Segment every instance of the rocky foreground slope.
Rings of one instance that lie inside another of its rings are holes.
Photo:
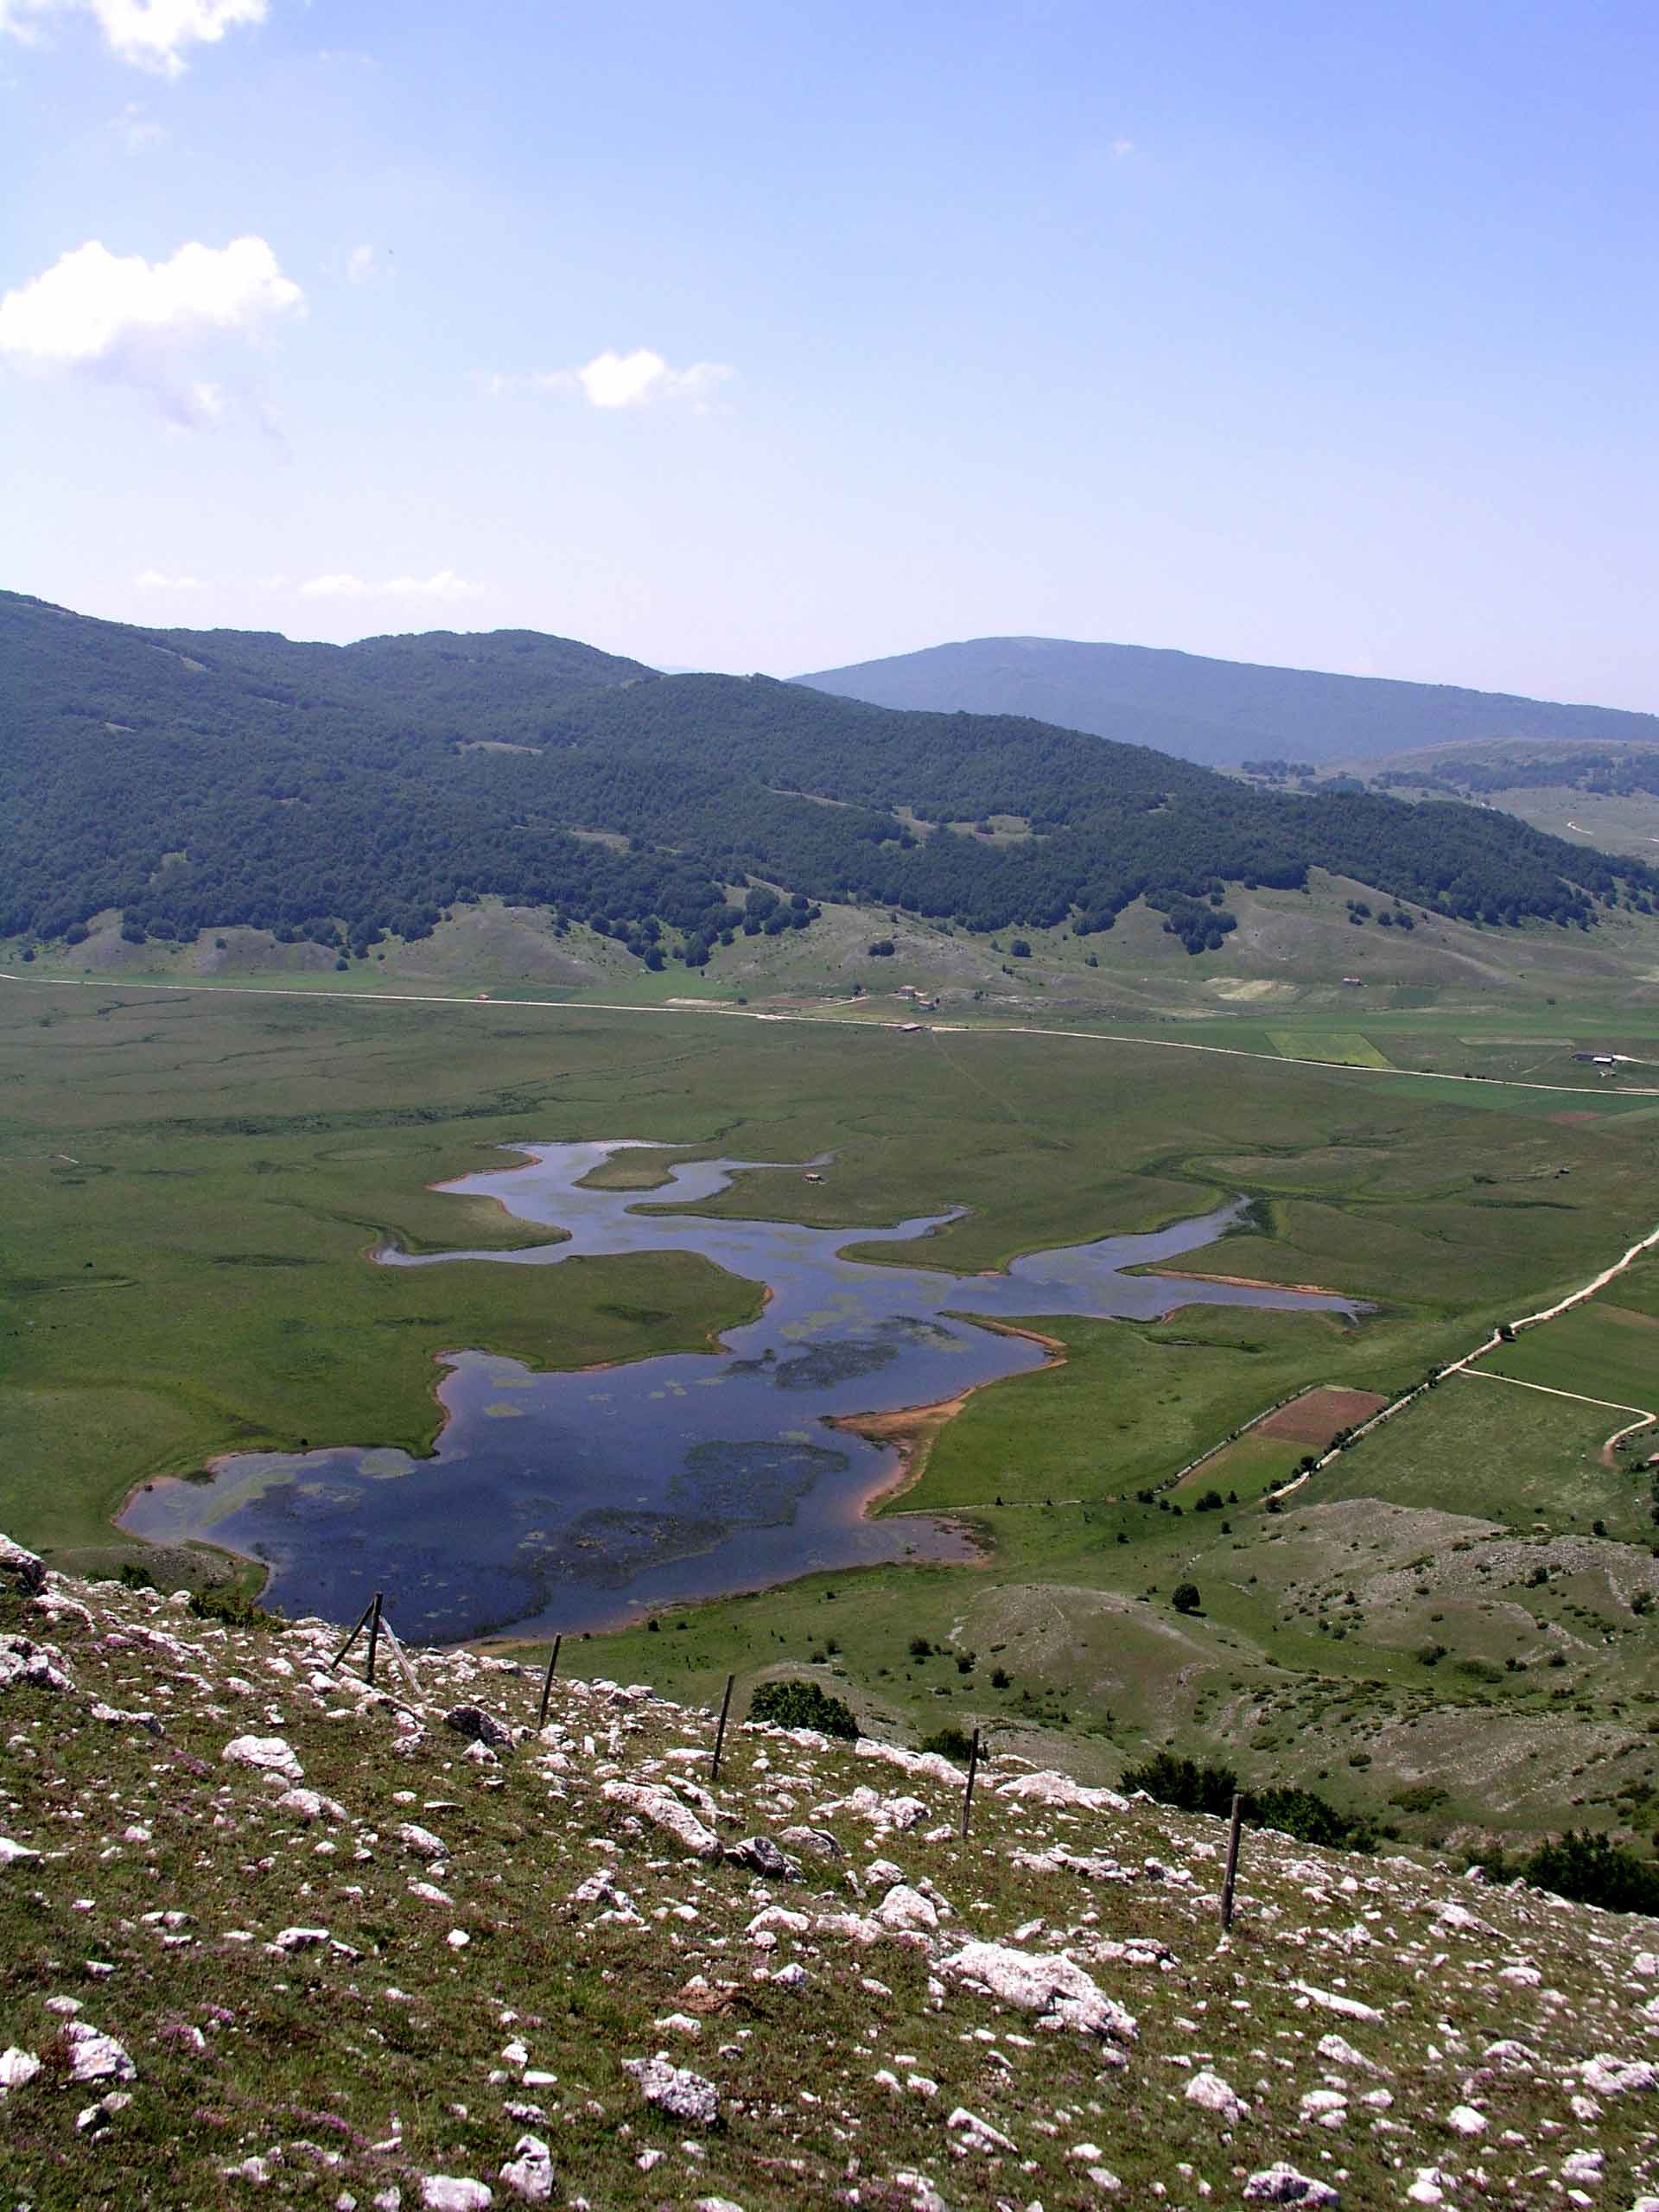
[[[0,1541],[0,2190],[8,2206],[248,2206],[292,2197],[345,2211],[515,2206],[1017,2208],[1222,2203],[1586,2205],[1659,2212],[1659,1928],[1392,1859],[1349,1858],[1249,1834],[1232,1936],[1217,1925],[1224,1829],[1001,1758],[982,1770],[968,1842],[957,1839],[963,1777],[941,1758],[743,1726],[711,1783],[712,1721],[639,1687],[562,1681],[537,1732],[537,1680],[511,1664],[461,1652],[422,1654],[377,1692],[327,1668],[339,1633],[320,1622],[241,1630],[194,1618],[186,1599],[68,1581]]]

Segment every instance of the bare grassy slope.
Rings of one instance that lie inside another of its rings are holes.
[[[294,2198],[340,2209],[557,2205],[913,2208],[1270,2202],[1361,2207],[1462,2202],[1649,2203],[1659,2166],[1659,1929],[1389,1859],[1348,1859],[1252,1834],[1232,1938],[1217,1940],[1221,1827],[999,1759],[982,1774],[969,1841],[957,1840],[960,1775],[888,1746],[739,1728],[711,1787],[709,1720],[637,1688],[562,1682],[539,1736],[533,1675],[463,1653],[421,1655],[408,1705],[324,1672],[334,1630],[225,1629],[161,1595],[49,1578],[13,1551],[0,1640],[7,1739],[0,1815],[0,2188],[41,2212],[94,2203],[207,2208]]]

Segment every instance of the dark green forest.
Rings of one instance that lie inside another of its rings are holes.
[[[1456,797],[1483,796],[1518,789],[1571,788],[1589,795],[1621,797],[1659,793],[1659,746],[1636,747],[1624,751],[1561,746],[1539,754],[1513,756],[1484,761],[1444,759],[1425,764],[1421,769],[1382,770],[1370,779],[1376,789],[1385,791],[1403,788],[1432,790]]]
[[[1353,791],[1304,795],[1255,789],[1141,745],[1115,743],[1017,717],[883,709],[766,678],[660,675],[581,645],[525,632],[383,639],[341,648],[246,633],[147,631],[80,618],[25,597],[0,594],[0,936],[76,942],[92,916],[116,908],[134,942],[242,923],[315,938],[359,957],[385,931],[419,938],[454,907],[491,893],[606,931],[654,966],[672,952],[698,965],[736,934],[810,927],[821,899],[860,899],[986,931],[1070,921],[1081,934],[1103,931],[1143,895],[1195,952],[1225,938],[1228,885],[1299,887],[1317,865],[1420,908],[1501,927],[1540,921],[1586,930],[1615,903],[1650,910],[1659,878],[1641,862],[1592,853],[1488,810]],[[997,843],[975,828],[994,815],[1018,817],[1030,834]]]

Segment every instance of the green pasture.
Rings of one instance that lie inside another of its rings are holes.
[[[1404,1387],[1421,1372],[1439,1325],[1395,1316],[1352,1328],[1339,1317],[1196,1306],[1157,1325],[1062,1317],[1033,1324],[1065,1342],[1065,1364],[1015,1376],[973,1395],[962,1412],[938,1433],[918,1482],[899,1500],[903,1510],[951,1510],[1065,1497],[1105,1503],[1167,1480],[1185,1462],[1252,1421],[1308,1378],[1386,1391]],[[1255,1438],[1275,1457],[1293,1469],[1306,1446]],[[1212,1460],[1193,1478],[1205,1489],[1217,1478]]]
[[[1607,1293],[1549,1321],[1523,1331],[1515,1340],[1500,1345],[1481,1363],[1493,1373],[1516,1377],[1522,1381],[1644,1410],[1659,1410],[1659,1319],[1615,1302],[1619,1287],[1616,1282]]]
[[[1275,1029],[1268,1033],[1274,1047],[1287,1057],[1303,1057],[1355,1066],[1387,1067],[1392,1064],[1366,1037],[1357,1032],[1311,1029]]]
[[[1628,1541],[1645,1541],[1650,1528],[1645,1488],[1630,1471],[1601,1465],[1600,1446],[1621,1422],[1609,1411],[1469,1376],[1454,1375],[1351,1446],[1298,1494],[1319,1500],[1379,1498],[1401,1506],[1456,1512],[1508,1526],[1585,1534],[1600,1519],[1612,1536]]]
[[[414,1249],[522,1246],[550,1234],[429,1186],[497,1160],[511,1141],[624,1135],[791,1166],[744,1176],[708,1211],[865,1229],[961,1206],[963,1217],[906,1255],[969,1274],[1039,1246],[1162,1224],[1238,1192],[1255,1201],[1241,1228],[1190,1262],[1219,1274],[1325,1285],[1375,1306],[1363,1322],[1192,1305],[1155,1325],[1057,1320],[1066,1362],[982,1390],[937,1435],[918,1484],[895,1510],[958,1511],[980,1532],[982,1563],[817,1578],[575,1645],[570,1664],[704,1694],[729,1670],[806,1664],[905,1726],[983,1720],[1032,1750],[1110,1774],[1150,1739],[1248,1755],[1255,1772],[1336,1763],[1353,1697],[1382,1728],[1434,1718],[1453,1738],[1566,1721],[1534,1672],[1492,1684],[1425,1676],[1412,1655],[1437,1600],[1341,1613],[1313,1563],[1278,1575],[1289,1534],[1235,1475],[1240,1507],[1203,1515],[1160,1487],[1187,1460],[1303,1384],[1332,1382],[1392,1392],[1507,1318],[1577,1285],[1649,1224],[1659,1125],[1522,1114],[1497,1085],[1408,1086],[1383,1073],[982,1031],[944,1036],[557,1007],[15,985],[0,991],[0,1185],[8,1227],[0,1287],[0,1524],[68,1566],[137,1556],[108,1522],[132,1484],[237,1449],[363,1442],[429,1446],[441,1351],[473,1344],[551,1367],[697,1346],[754,1311],[759,1289],[696,1261],[651,1254],[537,1268],[377,1269],[367,1256],[386,1237]],[[1313,1485],[1311,1561],[1351,1494],[1421,1510],[1641,1533],[1630,1482],[1592,1464],[1601,1417],[1494,1382],[1451,1382],[1433,1395],[1436,1422],[1463,1397],[1467,1426],[1428,1450],[1362,1446]],[[1482,1801],[1525,1825],[1585,1756],[1580,1714],[1524,1778]],[[1618,1622],[1565,1681],[1605,1702],[1630,1680]],[[603,1170],[650,1207],[656,1161]],[[1360,1795],[1408,1770],[1407,1746],[1378,1751]],[[1188,1578],[1204,1592],[1198,1616],[1176,1616],[1169,1593]],[[913,1635],[976,1660],[912,1660]],[[825,1153],[823,1183],[804,1184],[798,1163]]]

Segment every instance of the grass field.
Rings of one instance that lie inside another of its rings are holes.
[[[1628,1479],[1592,1465],[1603,1418],[1491,1382],[1450,1382],[1429,1402],[1466,1424],[1445,1440],[1414,1411],[1340,1463],[1287,1527],[1252,1502],[1269,1469],[1229,1480],[1240,1508],[1198,1515],[1160,1489],[1184,1463],[1306,1384],[1392,1393],[1513,1313],[1575,1287],[1650,1224],[1659,1122],[1489,1083],[1416,1084],[1377,1070],[1254,1059],[1163,1051],[1163,1039],[1236,1036],[1224,1017],[1148,1029],[1143,1042],[779,1024],[502,1002],[434,1005],[35,985],[0,990],[0,1167],[8,1226],[3,1277],[3,1524],[67,1564],[111,1565],[135,1554],[107,1520],[133,1482],[238,1447],[431,1441],[435,1353],[468,1344],[561,1367],[699,1344],[754,1309],[758,1290],[699,1262],[648,1254],[557,1269],[378,1270],[365,1256],[386,1236],[418,1249],[544,1240],[495,1210],[430,1192],[515,1139],[626,1135],[779,1162],[834,1155],[820,1185],[787,1171],[741,1177],[709,1210],[862,1229],[962,1205],[926,1258],[966,1273],[1036,1247],[1158,1225],[1238,1192],[1255,1201],[1249,1222],[1205,1257],[1218,1274],[1326,1285],[1376,1304],[1363,1325],[1195,1306],[1160,1325],[1058,1320],[1065,1363],[982,1391],[938,1431],[905,1509],[967,1512],[984,1538],[980,1567],[881,1569],[702,1607],[666,1638],[645,1628],[576,1647],[575,1666],[709,1694],[726,1672],[804,1663],[906,1728],[961,1717],[1113,1773],[1150,1738],[1237,1753],[1255,1772],[1326,1773],[1324,1788],[1378,1806],[1423,1763],[1484,1777],[1454,1802],[1468,1817],[1536,1826],[1626,1754],[1618,1699],[1651,1696],[1619,1619],[1642,1529]],[[1497,1682],[1419,1666],[1441,1574],[1482,1515],[1505,1526],[1518,1505],[1567,1543],[1605,1519],[1611,1563],[1573,1569],[1611,1624],[1554,1674],[1503,1672],[1515,1640],[1492,1642]],[[1559,1013],[1480,1026],[1467,1009],[1398,1011],[1399,1037],[1448,1039],[1489,1076],[1561,1050]],[[1372,1598],[1425,1546],[1437,1560],[1427,1597]],[[1168,1592],[1188,1578],[1204,1592],[1198,1615],[1174,1615]],[[1355,1547],[1367,1580],[1332,1582]],[[914,1662],[913,1635],[951,1655]],[[1591,1719],[1553,1694],[1601,1700]],[[1395,1429],[1433,1445],[1399,1456]]]
[[[1355,1032],[1324,1031],[1311,1029],[1276,1029],[1267,1033],[1274,1046],[1287,1057],[1317,1058],[1354,1066],[1384,1067],[1392,1065],[1369,1039]]]

